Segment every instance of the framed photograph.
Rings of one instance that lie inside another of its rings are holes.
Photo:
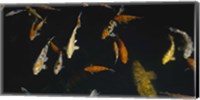
[[[119,97],[142,98],[195,98],[199,95],[196,92],[198,88],[196,84],[198,77],[198,63],[199,21],[199,3],[197,2],[136,2],[129,2],[119,3],[87,3],[39,4],[6,4],[1,6],[1,26],[2,64],[1,69],[2,95],[22,95],[26,96],[33,95],[39,96],[40,95],[76,96],[85,97]]]

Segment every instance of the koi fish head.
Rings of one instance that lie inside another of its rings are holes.
[[[33,69],[33,73],[34,75],[38,75],[39,73],[42,69],[41,67],[34,67]]]
[[[87,67],[83,69],[85,70],[83,71],[90,72],[90,68],[88,67]]]
[[[58,74],[62,68],[62,66],[56,65],[56,67],[54,69],[54,74],[57,75],[58,75]]]

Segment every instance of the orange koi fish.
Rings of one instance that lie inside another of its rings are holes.
[[[29,38],[31,41],[35,39],[35,37],[37,37],[39,35],[35,29],[37,18],[32,24],[30,33],[29,34]]]
[[[115,54],[115,65],[119,57],[119,48],[116,41],[113,43],[114,48],[113,46]]]
[[[36,31],[40,30],[42,27],[45,22],[46,24],[46,21],[47,17],[44,18],[46,19],[44,19],[37,25],[35,29],[36,29]]]
[[[37,19],[36,17],[36,19],[33,23],[31,27],[31,30],[29,36],[30,40],[33,41],[36,37],[40,35],[38,32],[42,27],[45,22],[46,22],[46,18],[36,25]]]
[[[42,49],[40,53],[33,66],[33,73],[34,75],[38,75],[42,70],[42,69],[46,69],[46,67],[47,67],[45,63],[46,63],[48,59],[47,55],[49,46],[49,44],[54,38],[53,36]]]
[[[122,40],[118,37],[118,40],[117,38],[119,45],[119,50],[120,56],[122,63],[126,64],[128,60],[128,51],[125,45]]]
[[[55,43],[51,42],[50,45],[53,51],[57,53],[59,53],[60,49],[58,47]]]
[[[114,18],[114,20],[118,22],[119,24],[123,23],[127,23],[126,24],[130,21],[138,19],[142,18],[141,17],[129,15],[116,15]]]
[[[103,66],[93,65],[95,66],[88,66],[84,68],[84,71],[92,73],[96,72],[107,71],[116,72],[114,70]]]
[[[187,61],[189,65],[190,69],[192,69],[194,72],[196,63],[195,60],[192,58],[188,58]]]

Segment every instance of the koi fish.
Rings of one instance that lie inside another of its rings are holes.
[[[104,3],[103,3],[99,4],[99,5],[109,9],[113,9],[112,6],[109,5]]]
[[[182,35],[185,41],[186,42],[183,50],[184,52],[183,56],[186,60],[188,58],[192,55],[193,49],[194,51],[192,39],[190,37],[187,33],[181,30],[170,27],[169,30],[170,28],[170,32],[171,31],[178,34]]]
[[[77,25],[75,27],[69,40],[69,42],[66,49],[66,52],[68,59],[71,59],[72,55],[73,55],[74,51],[79,49],[79,47],[74,44],[78,41],[75,39],[76,33],[77,35],[77,31],[81,26],[81,18],[80,20],[82,13],[81,11],[77,19]]]
[[[118,37],[117,39],[118,41],[119,47],[119,51],[121,62],[125,64],[128,62],[128,51],[123,41]]]
[[[90,94],[89,97],[95,97],[99,95],[99,94],[96,89],[93,89]]]
[[[5,16],[13,16],[20,13],[24,11],[25,10],[19,9],[18,10],[14,10],[7,13]]]
[[[115,27],[117,27],[117,22],[113,20],[110,20],[109,23],[110,24],[106,27],[104,29],[102,33],[101,39],[103,39],[103,40],[107,38],[108,36],[112,36],[112,33]]]
[[[57,75],[58,75],[62,68],[64,68],[63,63],[62,52],[61,50],[58,58],[58,59],[55,64],[54,67],[54,74]]]
[[[115,55],[115,64],[116,64],[119,57],[119,48],[116,41],[114,42],[113,43],[114,48],[113,46],[114,49]]]
[[[41,29],[44,23],[46,23],[47,16],[46,18],[45,16],[45,20],[44,18],[37,26],[36,24],[35,30],[37,31]]]
[[[61,52],[60,51],[60,49],[59,49],[57,45],[56,47],[56,44],[52,42],[51,41],[50,45],[53,51],[57,53]]]
[[[53,36],[47,43],[44,47],[45,48],[42,48],[41,52],[36,61],[34,64],[33,69],[33,73],[34,75],[38,75],[42,70],[42,69],[46,69],[45,61],[46,63],[48,59],[47,55],[48,51],[48,47],[50,43],[54,38]]]
[[[130,21],[138,19],[142,18],[141,17],[129,15],[116,15],[114,18],[114,20],[118,22],[119,24],[123,23],[127,23],[126,24]]]
[[[103,66],[94,65],[96,66],[91,65],[93,66],[88,66],[84,68],[84,71],[92,73],[104,71],[108,71],[115,72],[114,70]]]
[[[188,58],[187,61],[189,65],[190,69],[192,69],[194,71],[196,67],[195,68],[196,63],[194,59],[192,58]],[[186,68],[186,70],[187,70],[187,69]]]
[[[26,88],[22,87],[21,86],[21,91],[27,94],[28,96],[30,93]]]
[[[43,18],[38,14],[36,10],[29,6],[26,6],[25,9],[28,13],[29,15],[33,15],[39,19],[43,20]]]
[[[151,84],[151,80],[156,79],[156,74],[152,71],[145,71],[145,70],[141,63],[137,60],[136,60],[134,61],[133,62],[132,70],[133,78],[134,82],[137,87],[137,89],[138,93],[142,96],[151,97],[156,97],[157,95],[157,93],[152,83]]]
[[[174,54],[175,50],[175,46],[174,39],[170,34],[169,36],[171,43],[171,45],[168,51],[167,51],[162,59],[162,64],[164,65],[170,61],[174,61],[175,59]]]
[[[122,12],[123,14],[124,10],[124,6],[122,5],[119,9],[119,10],[116,15],[121,15]]]
[[[36,30],[35,28],[36,24],[37,18],[36,19],[32,24],[31,29],[29,34],[29,38],[31,41],[34,40],[38,35],[39,37],[39,35]]]
[[[29,36],[30,40],[33,41],[36,37],[40,35],[38,32],[42,27],[45,22],[46,22],[46,18],[40,22],[40,23],[36,25],[37,17],[36,19],[33,23],[31,27],[31,30]]]
[[[47,10],[60,11],[60,9],[57,9],[47,5],[37,5],[37,7],[42,9]]]
[[[164,92],[158,92],[161,94],[167,95],[172,97],[181,98],[196,98],[194,96],[184,95],[178,93],[174,93]]]
[[[113,9],[110,5],[103,3],[98,5],[109,9]],[[83,7],[89,7],[90,5],[91,4],[85,3],[83,3]]]
[[[103,39],[103,40],[107,38],[109,36],[114,37],[115,35],[113,33],[115,27],[117,27],[117,22],[113,19],[114,20],[110,20],[108,26],[103,29],[101,39]],[[117,14],[118,15],[119,15],[124,11],[124,7],[122,6],[121,6]]]

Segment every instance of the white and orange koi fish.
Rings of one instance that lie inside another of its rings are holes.
[[[44,48],[42,48],[41,52],[36,61],[34,64],[33,69],[33,73],[34,75],[38,75],[41,71],[42,69],[46,69],[45,61],[46,63],[48,59],[47,55],[48,51],[48,48],[50,43],[54,38],[53,36],[47,43]]]

